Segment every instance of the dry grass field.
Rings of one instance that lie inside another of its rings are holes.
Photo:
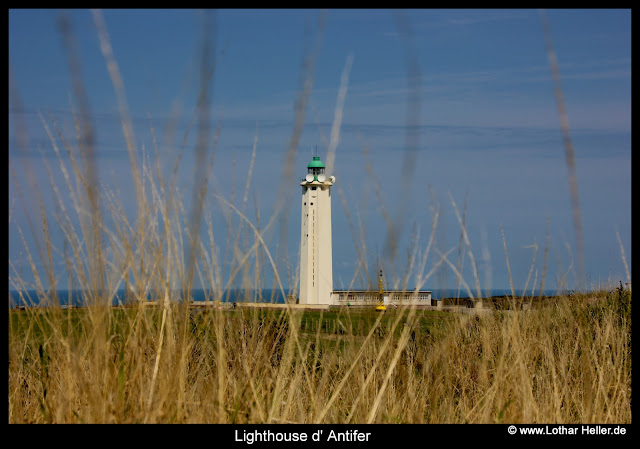
[[[10,311],[9,318],[9,421],[16,423],[529,423],[631,423],[631,333],[630,294],[622,290],[538,300],[530,310],[500,310],[471,314],[403,309],[381,313],[351,310],[317,312],[235,309],[194,311],[184,304],[170,304],[167,308],[121,307],[94,307],[63,310],[54,307]]]

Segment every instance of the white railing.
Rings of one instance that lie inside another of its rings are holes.
[[[431,299],[431,292],[424,292],[424,291],[416,294],[411,292],[388,293],[384,295],[385,300],[387,300],[391,303],[416,302],[420,303],[429,302]],[[333,294],[338,296],[338,302],[347,302],[362,303],[379,302],[380,298],[379,294],[375,292],[345,292],[335,291]]]

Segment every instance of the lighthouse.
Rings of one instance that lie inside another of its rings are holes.
[[[333,287],[332,264],[331,204],[331,188],[335,182],[335,176],[326,177],[325,166],[318,156],[313,156],[313,160],[307,165],[308,173],[300,184],[302,191],[301,243],[300,248],[300,281],[299,304],[331,304]]]

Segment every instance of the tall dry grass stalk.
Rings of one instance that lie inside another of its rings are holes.
[[[579,287],[583,289],[586,288],[584,261],[584,238],[578,191],[577,175],[574,150],[570,132],[569,119],[564,100],[563,92],[556,55],[551,34],[550,24],[545,11],[540,9],[540,15],[542,22],[546,49],[554,86],[554,93],[561,124],[567,169],[576,242],[576,247],[578,263],[578,279]]]
[[[275,287],[284,294],[285,285],[298,285],[297,269],[282,275],[264,235],[281,216],[286,204],[279,202],[270,218],[251,221],[246,211],[251,177],[259,140],[256,134],[241,207],[219,193],[206,191],[206,182],[194,183],[191,211],[184,211],[176,177],[193,122],[198,124],[196,180],[206,180],[213,164],[218,131],[211,137],[203,124],[211,118],[209,84],[215,65],[212,48],[203,44],[200,98],[180,146],[169,179],[162,178],[155,129],[150,117],[155,167],[145,149],[136,147],[122,82],[102,16],[95,11],[94,20],[120,109],[136,192],[137,217],[127,217],[118,193],[104,187],[97,177],[89,107],[81,81],[71,27],[63,28],[79,110],[76,117],[77,142],[67,141],[53,117],[42,114],[42,122],[55,153],[64,188],[58,185],[46,160],[50,190],[57,207],[53,219],[41,209],[42,234],[30,220],[30,230],[46,269],[39,271],[21,228],[9,221],[21,239],[36,285],[29,285],[10,259],[10,287],[21,292],[24,310],[9,309],[9,423],[463,423],[532,422],[577,423],[582,422],[631,423],[630,291],[621,288],[584,295],[533,301],[529,310],[519,310],[521,299],[513,296],[509,310],[490,310],[483,313],[447,313],[401,308],[377,315],[372,311],[345,310],[311,313],[287,308],[280,310],[192,308],[188,296],[195,279],[208,290],[208,303],[221,302],[230,286],[238,284],[249,289],[263,288],[263,269],[273,270]],[[430,234],[425,248],[419,246],[417,232],[405,271],[389,281],[406,289],[410,274],[417,279],[416,291],[428,282],[439,267],[448,266],[471,298],[480,296],[480,281],[464,219],[451,198],[461,228],[460,255],[466,249],[474,271],[475,293],[449,258],[455,247],[443,252],[433,245],[441,211],[434,206]],[[304,64],[295,122],[284,163],[281,190],[288,188],[311,89],[319,39]],[[55,256],[65,261],[70,288],[83,289],[85,308],[63,309],[56,297]],[[372,255],[365,242],[363,224],[347,215],[359,258],[351,286],[359,275],[369,277]],[[335,158],[351,60],[346,59],[329,144],[331,165]],[[211,213],[203,208],[205,194],[217,199],[220,213],[228,213],[226,240],[215,233]],[[374,184],[388,228],[388,248],[397,247],[398,228]],[[123,284],[129,297],[128,305],[110,306],[111,298]],[[54,244],[49,229],[56,224],[63,236],[63,251]],[[420,75],[409,52],[410,91]],[[416,136],[408,133],[405,159],[410,163]],[[159,295],[156,307],[144,305],[150,291]],[[408,120],[418,120],[414,102],[408,109]],[[31,307],[37,299],[24,296],[35,287],[40,307]],[[10,165],[15,191],[21,192],[20,182]],[[546,275],[547,243],[540,292]]]

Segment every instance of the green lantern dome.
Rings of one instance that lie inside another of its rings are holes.
[[[319,156],[314,156],[312,161],[308,164],[308,168],[325,168],[325,166],[322,161],[321,161]]]

